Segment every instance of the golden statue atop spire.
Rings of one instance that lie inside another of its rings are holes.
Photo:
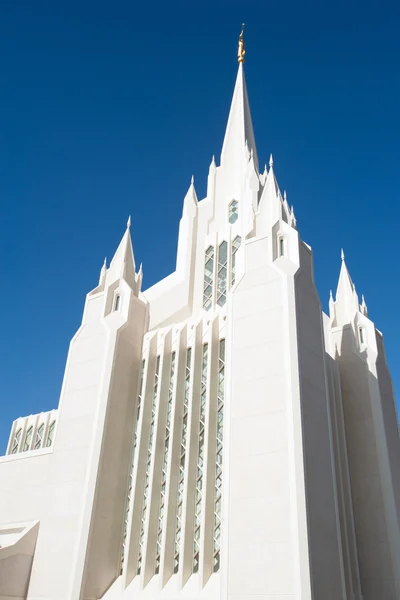
[[[245,47],[243,38],[244,28],[244,22],[242,25],[242,29],[239,37],[238,46],[238,63],[243,63],[245,59],[244,59],[246,51],[245,52]]]

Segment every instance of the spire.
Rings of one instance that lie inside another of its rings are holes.
[[[355,315],[359,310],[359,303],[358,296],[346,265],[343,248],[341,251],[341,267],[338,284],[336,295],[335,309],[337,324],[340,325],[351,322]]]
[[[198,200],[196,192],[194,185],[194,177],[192,174],[190,185],[184,199],[183,208],[183,213],[194,214],[197,208]]]
[[[131,221],[131,217],[129,216],[125,233],[121,241],[111,262],[109,270],[109,281],[113,281],[122,277],[134,290],[136,286],[135,263],[132,246],[130,231]]]
[[[273,158],[272,152],[270,155],[269,164],[270,168],[272,168],[274,163]]]
[[[253,151],[255,165],[258,170],[258,159],[250,110],[243,66],[245,52],[243,38],[243,29],[239,38],[239,45],[238,56],[239,66],[228,121],[221,154],[221,166],[229,167],[235,170],[240,168],[243,151],[246,141],[250,152]]]
[[[366,316],[368,316],[368,309],[365,300],[364,295],[362,295],[362,300],[360,308],[361,312]]]
[[[99,285],[103,285],[102,284],[104,281],[106,275],[107,269],[107,260],[105,257],[104,260],[100,273],[99,281]]]

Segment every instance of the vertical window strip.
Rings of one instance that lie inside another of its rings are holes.
[[[142,565],[145,531],[145,523],[147,507],[149,496],[150,474],[152,453],[153,441],[155,424],[157,399],[159,382],[159,378],[160,356],[157,356],[156,361],[156,366],[153,391],[153,398],[151,414],[151,418],[149,440],[148,447],[144,490],[141,520],[141,526],[139,540],[139,546],[137,566],[137,574],[140,574]]]
[[[222,470],[223,448],[223,432],[224,410],[224,396],[225,374],[225,340],[221,338],[219,346],[218,381],[217,425],[216,438],[216,465],[215,488],[214,511],[213,559],[213,571],[216,572],[220,570],[220,549],[221,527],[221,513],[222,491]]]
[[[54,433],[55,425],[55,421],[53,421],[50,426],[48,431],[46,443],[46,447],[50,447],[52,445]]]
[[[201,520],[202,491],[203,483],[204,455],[205,422],[207,387],[208,363],[208,345],[206,342],[203,346],[201,381],[200,412],[199,417],[198,457],[197,466],[196,492],[195,495],[195,517],[194,538],[193,561],[193,573],[198,572],[200,559],[200,542]]]
[[[24,452],[30,450],[33,434],[33,426],[30,426],[27,431],[25,438],[23,449]]]
[[[203,309],[208,310],[212,307],[213,285],[214,263],[214,249],[211,245],[206,251],[205,256],[204,286],[203,287]]]
[[[180,451],[179,480],[178,483],[177,509],[175,530],[174,553],[174,573],[178,573],[179,567],[180,546],[182,526],[183,493],[184,489],[184,477],[186,457],[187,432],[188,426],[188,416],[191,378],[191,356],[192,352],[191,348],[188,347],[186,355],[185,381],[184,388],[184,398],[182,424]]]
[[[44,431],[44,423],[42,423],[37,430],[35,438],[34,448],[35,450],[40,448],[42,444]]]
[[[14,454],[18,452],[22,433],[22,428],[19,428],[15,434],[13,440],[12,444],[11,453]]]
[[[227,281],[227,242],[223,241],[219,246],[218,251],[218,267],[217,290],[217,305],[222,306],[226,303]]]
[[[236,254],[241,244],[241,238],[240,236],[236,236],[232,243],[231,256],[231,286],[233,286],[235,282],[236,278]]]
[[[158,522],[158,529],[156,547],[155,573],[158,574],[160,569],[161,547],[162,536],[165,506],[165,497],[167,478],[168,459],[171,431],[171,421],[173,400],[175,381],[175,369],[176,353],[172,351],[171,362],[171,367],[169,385],[165,435],[164,452],[161,481],[161,489]]]
[[[130,506],[133,483],[133,477],[134,461],[138,437],[138,427],[141,410],[143,389],[143,384],[145,365],[145,360],[143,360],[141,367],[141,375],[138,396],[137,403],[136,416],[134,425],[133,442],[131,462],[129,477],[128,490],[127,494],[125,516],[123,538],[121,552],[121,573],[122,571],[125,558],[126,542],[128,530],[128,525],[130,510]]]
[[[230,203],[229,208],[229,224],[233,224],[237,221],[238,217],[238,203],[235,199]]]

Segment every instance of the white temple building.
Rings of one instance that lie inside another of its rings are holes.
[[[12,426],[6,456],[0,458],[0,600],[400,600],[400,440],[391,378],[386,364],[383,337],[370,319],[364,299],[360,302],[343,257],[335,299],[331,294],[328,316],[323,312],[314,281],[312,249],[300,237],[294,212],[277,184],[272,157],[267,168],[260,172],[244,74],[243,36],[239,39],[238,72],[219,164],[213,158],[209,169],[206,198],[198,201],[193,180],[183,201],[175,271],[147,290],[142,290],[142,269],[136,269],[129,224],[111,263],[102,267],[98,286],[87,294],[81,325],[70,343],[58,410],[17,419]]]

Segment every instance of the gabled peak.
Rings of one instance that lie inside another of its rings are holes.
[[[135,263],[130,233],[131,219],[129,216],[127,223],[127,227],[124,235],[110,264],[108,281],[114,281],[121,278],[125,280],[131,287],[134,291],[136,288]]]
[[[248,97],[244,73],[243,62],[239,62],[238,71],[232,101],[221,154],[221,166],[234,169],[238,168],[240,164],[243,151],[247,143],[249,153],[253,150],[254,160],[258,169],[258,159]]]

